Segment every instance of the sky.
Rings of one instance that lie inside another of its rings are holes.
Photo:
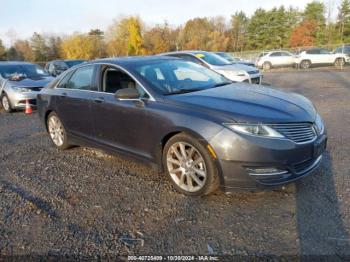
[[[30,37],[33,32],[62,35],[69,34],[75,32],[86,32],[93,28],[97,28],[104,30],[117,18],[124,15],[139,15],[145,23],[151,25],[164,22],[165,20],[172,25],[179,25],[194,17],[205,17],[223,16],[229,19],[232,14],[241,10],[250,15],[258,8],[270,9],[280,5],[297,7],[302,10],[310,0],[249,0],[141,0],[61,0],[57,1],[49,0],[1,0],[0,33],[0,37],[8,47],[14,39],[21,39]],[[324,0],[328,3],[333,1],[335,11],[338,0]]]

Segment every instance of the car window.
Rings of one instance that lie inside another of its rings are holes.
[[[108,66],[108,67],[103,68],[102,77],[102,86],[103,92],[114,94],[119,90],[121,89],[132,88],[136,88],[142,98],[147,98],[149,97],[145,90],[129,75],[123,71],[119,69],[112,67]],[[163,76],[159,75],[157,76],[161,77]]]
[[[291,54],[287,52],[281,52],[281,56],[291,56]]]
[[[96,91],[95,85],[94,87],[92,83],[94,72],[94,66],[90,65],[92,66],[87,66],[77,69],[74,73],[70,79],[66,84],[67,88],[73,89],[86,90]]]
[[[320,52],[320,54],[330,54],[331,52],[330,51],[325,49],[321,49]]]
[[[305,52],[308,54],[320,54],[320,50],[318,49],[312,49]]]
[[[273,52],[275,53],[271,53],[270,56],[271,57],[277,57],[281,56],[281,52]]]
[[[151,64],[135,66],[132,71],[150,85],[151,88],[161,92],[163,94],[172,94],[180,92],[189,92],[195,90],[202,90],[232,83],[228,79],[204,67],[188,61],[178,60],[166,60],[162,61],[157,61]],[[161,75],[157,74],[158,69],[161,73]]]
[[[72,75],[75,71],[70,71],[70,72],[63,76],[62,80],[61,80],[57,86],[57,88],[67,88],[67,83],[71,77]]]

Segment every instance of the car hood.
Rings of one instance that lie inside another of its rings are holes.
[[[247,72],[249,71],[253,71],[258,70],[254,67],[243,64],[236,63],[234,64],[222,66],[215,66],[211,69],[222,71],[242,71],[242,70]]]
[[[8,82],[11,86],[28,87],[43,87],[45,86],[55,78],[51,77],[48,76],[48,77],[30,78],[25,78],[17,81],[13,81],[9,80]]]
[[[265,87],[239,83],[229,85],[186,94],[168,96],[167,98],[183,106],[193,106],[202,112],[209,114],[216,114],[224,121],[249,122],[258,123],[273,123],[296,122],[314,122],[316,117],[316,111],[313,105],[309,100],[302,96],[294,93],[288,93]]]

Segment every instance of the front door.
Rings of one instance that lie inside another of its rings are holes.
[[[93,120],[91,112],[91,101],[93,93],[97,91],[97,85],[94,83],[95,65],[88,65],[80,68],[69,74],[64,78],[56,89],[57,94],[56,97],[56,101],[57,113],[68,132],[72,133],[72,134],[84,137],[91,137],[93,134]]]

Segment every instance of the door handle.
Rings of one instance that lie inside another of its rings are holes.
[[[97,103],[102,103],[106,100],[102,97],[97,97],[99,98],[94,99],[94,102]]]
[[[64,92],[59,95],[62,97],[67,97],[67,93]]]

